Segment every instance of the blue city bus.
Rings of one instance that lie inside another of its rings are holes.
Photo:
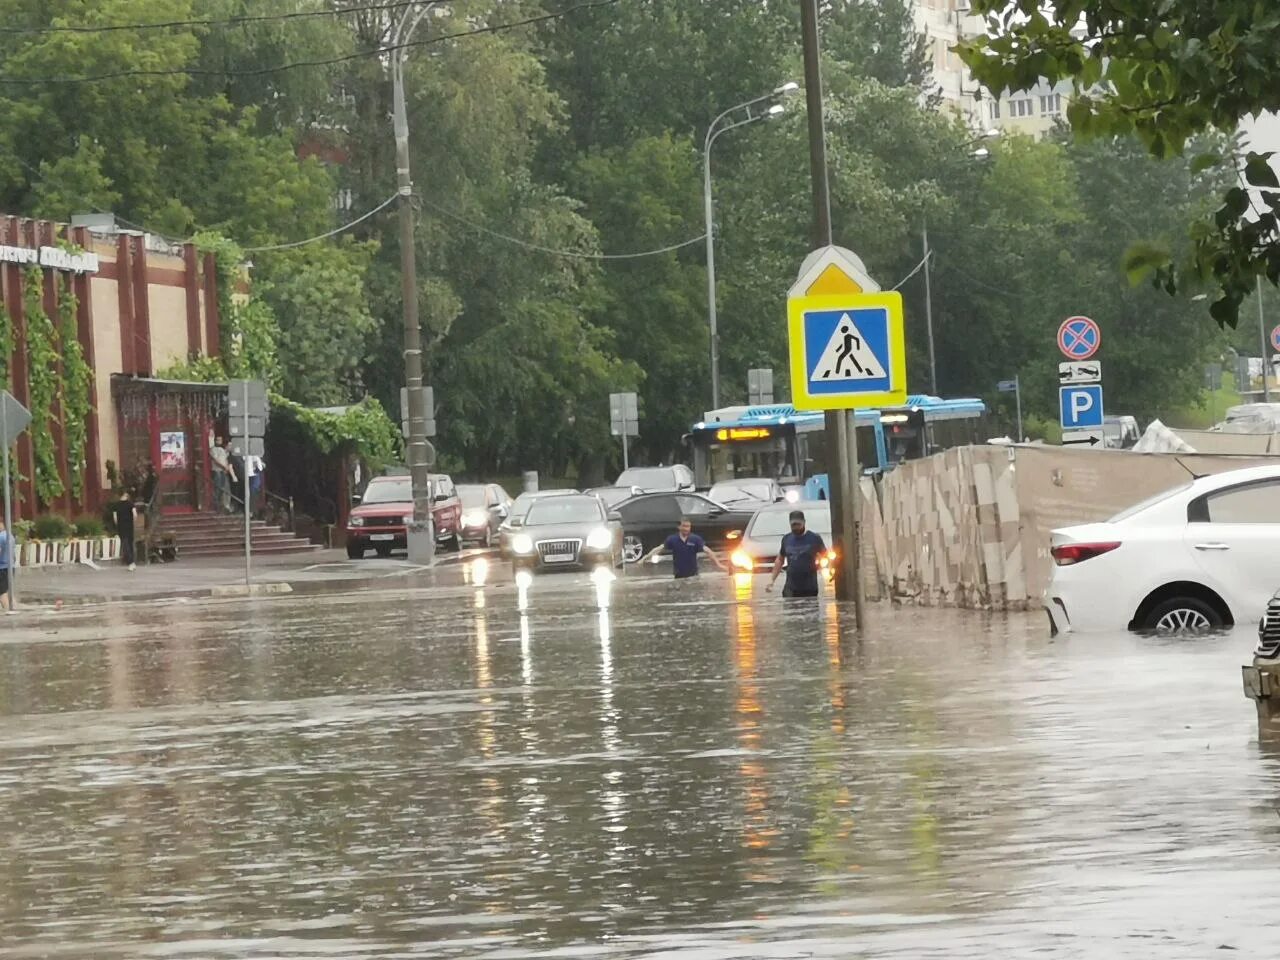
[[[704,420],[694,424],[686,440],[692,449],[695,484],[700,489],[740,477],[769,477],[788,487],[804,486],[812,499],[824,488],[829,463],[825,449],[824,414],[797,410],[789,404],[770,405],[729,407],[709,412]],[[879,474],[905,460],[918,459],[952,447],[985,442],[986,403],[978,399],[945,399],[921,395],[911,396],[902,407],[859,410],[856,416],[859,461],[865,474]]]

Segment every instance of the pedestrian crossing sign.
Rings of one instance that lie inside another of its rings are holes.
[[[789,300],[789,333],[793,402],[796,409],[811,410],[842,409],[904,405],[906,401],[906,367],[902,299],[900,293],[829,294],[794,297]]]

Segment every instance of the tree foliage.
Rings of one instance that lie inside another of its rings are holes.
[[[701,152],[709,123],[724,110],[801,77],[795,0],[646,0],[572,11],[535,27],[500,27],[561,8],[541,0],[454,0],[423,20],[405,65],[419,306],[428,379],[435,386],[441,455],[472,474],[537,469],[599,483],[617,467],[621,451],[607,430],[607,394],[632,388],[641,392],[642,431],[632,456],[651,463],[685,457],[679,438],[710,404]],[[1195,398],[1202,364],[1221,346],[1200,305],[1129,285],[1120,266],[1165,268],[1179,257],[1220,280],[1237,267],[1242,194],[1231,194],[1230,143],[1200,134],[1271,93],[1250,87],[1250,53],[1265,67],[1277,54],[1253,48],[1269,28],[1265,10],[1212,33],[1182,0],[1164,4],[1187,29],[1108,47],[1104,34],[1134,21],[1127,4],[1064,2],[1000,23],[997,36],[965,53],[990,85],[1015,86],[1043,75],[1080,78],[1071,123],[1094,138],[1008,139],[975,162],[972,132],[935,103],[926,50],[907,0],[827,0],[821,8],[836,241],[857,251],[886,288],[900,285],[907,303],[911,389],[929,388],[921,242],[927,225],[940,391],[992,397],[996,380],[1022,374],[1029,414],[1050,415],[1056,401],[1053,332],[1064,316],[1087,311],[1104,326],[1110,407],[1150,415]],[[395,204],[332,237],[329,233],[395,194],[388,46],[400,9],[342,0],[154,0],[142,14],[135,0],[0,0],[0,16],[14,29],[0,53],[0,78],[30,78],[31,84],[0,83],[0,204],[9,212],[58,218],[96,208],[217,253],[226,369],[262,377],[297,404],[396,409],[403,376],[401,249]],[[717,139],[712,159],[723,402],[744,402],[747,368],[771,365],[785,384],[785,295],[809,246],[810,199],[803,101],[795,98],[780,121],[746,125]],[[257,16],[305,9],[334,15],[104,32],[53,32],[49,28]],[[1087,23],[1103,46],[1082,45],[1059,27],[1095,7],[1108,12]],[[1217,90],[1232,68],[1241,90],[1188,107],[1180,92]],[[148,74],[69,84],[48,81],[141,69]],[[370,448],[386,446],[385,414],[370,429]],[[1269,193],[1265,163],[1253,159],[1249,177]],[[1213,215],[1224,194],[1232,216]],[[1260,233],[1250,256],[1267,256]]]
[[[1209,132],[1232,134],[1246,118],[1280,107],[1280,90],[1274,80],[1280,68],[1280,5],[1252,0],[1151,0],[1136,3],[1125,0],[975,0],[974,12],[986,15],[990,33],[962,45],[961,55],[988,90],[1028,90],[1042,79],[1072,82],[1074,94],[1066,116],[1076,134],[1107,138],[1137,136],[1155,158],[1178,156],[1195,147],[1196,137]],[[1219,323],[1235,325],[1240,305],[1260,274],[1280,284],[1280,182],[1267,154],[1251,153],[1239,160],[1231,150],[1201,152],[1196,161],[1197,170],[1221,165],[1240,172],[1245,183],[1224,185],[1218,209],[1188,224],[1189,247],[1181,257],[1169,246],[1147,243],[1133,248],[1127,262],[1135,277],[1154,272],[1156,282],[1172,294],[1181,285],[1215,284],[1220,292],[1211,313]]]

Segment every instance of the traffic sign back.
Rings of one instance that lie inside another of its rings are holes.
[[[1089,317],[1078,316],[1068,318],[1059,327],[1057,338],[1058,345],[1062,353],[1070,360],[1088,360],[1096,354],[1101,345],[1101,332],[1097,324]]]
[[[1275,326],[1270,333],[1270,340],[1272,345],[1275,350],[1280,351],[1280,326]]]
[[[793,404],[799,409],[818,410],[901,405],[906,402],[906,367],[901,294],[892,292],[869,294],[835,294],[794,297],[788,303]]]

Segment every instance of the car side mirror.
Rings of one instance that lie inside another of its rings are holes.
[[[622,522],[622,515],[618,511],[613,511],[608,513],[607,518],[609,522]]]
[[[350,500],[352,506],[358,506],[362,500],[362,496],[359,494],[352,494]]]
[[[497,515],[502,519],[506,519],[509,515],[509,511],[506,507],[499,505],[496,509]]]
[[[510,518],[508,522],[510,527],[514,528],[523,527],[523,518]]]

